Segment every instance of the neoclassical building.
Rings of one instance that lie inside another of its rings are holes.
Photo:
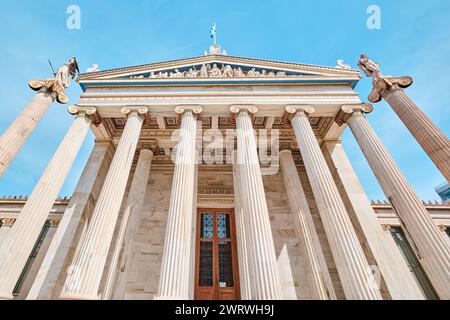
[[[329,67],[228,56],[216,44],[204,56],[81,74],[76,79],[83,91],[78,102],[67,108],[74,121],[30,196],[0,198],[0,299],[235,299],[256,300],[275,299],[450,299],[450,204],[426,203],[420,200],[368,121],[374,106],[361,100],[355,88],[362,74],[344,65]],[[448,139],[408,97],[404,91],[412,82],[411,78],[382,76],[377,65],[363,55],[358,65],[374,82],[369,101],[375,103],[383,99],[389,103],[448,181],[450,177],[450,144]],[[4,173],[34,128],[53,102],[68,103],[64,90],[79,69],[75,58],[58,70],[55,78],[29,81],[37,95],[0,138],[0,176]],[[345,130],[351,130],[388,200],[371,202],[365,193],[342,146],[341,137]],[[89,130],[95,134],[95,145],[71,198],[59,199],[58,194]]]

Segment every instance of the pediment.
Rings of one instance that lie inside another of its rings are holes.
[[[234,81],[247,83],[252,82],[261,82],[300,81],[309,79],[343,81],[350,81],[353,87],[360,78],[360,73],[355,70],[302,64],[267,60],[244,58],[220,55],[209,55],[205,56],[149,64],[90,73],[80,74],[78,81],[83,88],[86,84],[95,82],[108,83],[135,83],[156,84],[208,83],[212,82],[216,83],[225,82],[229,83]]]

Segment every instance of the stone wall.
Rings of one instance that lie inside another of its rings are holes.
[[[165,234],[167,214],[169,204],[173,172],[151,172],[142,211],[141,211],[139,227],[137,232],[131,240],[133,243],[133,253],[130,272],[128,277],[126,286],[125,299],[151,300],[157,294]]]
[[[132,238],[125,241],[133,241],[133,254],[131,264],[131,271],[127,279],[125,299],[134,299],[151,300],[157,294],[163,247],[165,238],[166,220],[169,203],[173,172],[157,170],[151,172],[143,208],[140,214],[140,221],[138,231]],[[276,253],[279,264],[284,299],[311,299],[308,286],[308,279],[309,275],[304,266],[304,257],[294,230],[294,222],[290,209],[281,171],[276,175],[263,177]],[[200,168],[198,175],[198,189],[202,192],[224,192],[220,194],[198,195],[205,207],[204,200],[211,199],[210,207],[233,207],[233,186],[231,169],[218,172],[211,171]],[[339,278],[306,173],[303,168],[299,167],[299,174],[317,230],[338,298],[345,299]],[[450,225],[449,205],[441,204],[428,204],[427,208],[437,225]],[[0,199],[0,218],[13,217],[18,214],[26,200]],[[398,221],[388,203],[372,203],[381,223],[396,225]],[[61,216],[68,201],[62,201],[56,203],[49,218],[53,219]],[[104,274],[108,271],[109,265],[106,266]],[[115,239],[110,251],[112,252]]]
[[[152,299],[157,294],[166,223],[166,216],[169,205],[172,174],[163,172],[153,172],[150,177],[145,201],[140,219],[140,225],[137,233],[132,240],[134,255],[132,259],[132,265],[131,272],[127,280],[125,299]],[[294,222],[290,210],[281,172],[274,176],[267,176],[263,178],[277,257],[282,281],[284,299],[311,299],[308,284],[308,280],[301,248],[294,229]],[[224,172],[218,173],[199,170],[198,189],[204,191],[218,192],[232,189],[232,172]],[[321,222],[314,204],[314,200],[309,186],[305,185],[305,190],[310,198],[311,208],[324,249],[327,260],[339,296],[342,297],[340,284]],[[218,194],[216,198],[230,198],[225,195]],[[308,182],[300,171],[304,185]],[[215,207],[213,202],[210,207]]]

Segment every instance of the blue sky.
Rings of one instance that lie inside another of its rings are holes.
[[[450,54],[450,0],[437,1],[403,0],[396,1],[358,0],[333,1],[327,0],[304,1],[224,0],[195,1],[179,0],[122,1],[91,0],[87,1],[71,0],[11,1],[1,0],[0,20],[1,47],[0,72],[0,132],[4,131],[35,94],[27,86],[28,80],[49,77],[48,57],[57,67],[73,55],[77,56],[83,73],[91,64],[98,63],[102,70],[113,68],[201,55],[210,43],[209,33],[212,22],[217,21],[218,41],[231,55],[334,66],[340,57],[355,67],[360,53],[365,52],[381,65],[383,73],[387,75],[411,75],[416,82],[406,91],[448,137],[450,133],[450,65],[447,61]],[[38,126],[8,171],[0,180],[0,195],[29,195],[73,120],[66,112],[66,107],[55,103]],[[445,180],[388,105],[383,102],[376,104],[374,112],[367,117],[421,198],[428,200],[439,199],[433,189]],[[343,138],[346,151],[370,199],[385,198],[366,161],[348,129]],[[93,137],[90,133],[60,194],[71,195],[93,146]],[[381,30],[370,30],[366,27],[367,7],[374,4],[381,8]],[[67,7],[73,4],[81,8],[81,30],[70,30],[66,27]],[[370,88],[370,79],[363,79],[356,88],[365,101]],[[78,102],[81,89],[73,82],[67,92],[72,103]]]

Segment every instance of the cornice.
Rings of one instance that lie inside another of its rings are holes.
[[[206,56],[201,56],[165,61],[139,65],[112,69],[90,73],[84,73],[79,75],[78,81],[82,81],[103,76],[112,76],[123,73],[127,73],[138,72],[144,69],[151,68],[168,68],[179,65],[196,63],[219,62],[241,63],[256,64],[268,67],[291,68],[298,70],[298,67],[312,72],[317,71],[330,71],[333,73],[339,73],[353,76],[362,79],[359,70],[349,69],[343,69],[334,67],[322,66],[290,62],[286,62],[264,59],[248,58],[232,56],[216,55],[208,55]]]

